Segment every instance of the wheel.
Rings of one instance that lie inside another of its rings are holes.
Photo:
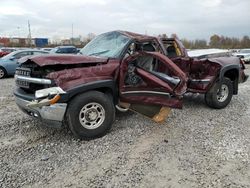
[[[115,108],[113,103],[109,96],[101,92],[95,91],[90,91],[79,95],[74,98],[69,104],[66,115],[66,121],[71,131],[76,138],[81,139],[88,140],[100,137],[106,134],[110,130],[115,119]]]
[[[4,78],[6,76],[6,72],[4,68],[0,67],[0,79]]]
[[[226,107],[230,102],[232,98],[233,94],[233,85],[232,81],[228,78],[224,77],[224,78],[221,83],[221,86],[217,81],[214,85],[210,90],[210,91],[206,93],[205,98],[206,104],[210,107],[217,109],[221,109]],[[221,94],[219,91],[220,88],[218,87],[221,87]]]

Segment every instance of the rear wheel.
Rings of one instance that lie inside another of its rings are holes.
[[[0,79],[4,78],[6,76],[6,72],[4,68],[0,67]]]
[[[206,104],[210,107],[217,109],[221,109],[226,107],[230,102],[232,98],[233,94],[233,85],[232,81],[228,78],[227,79],[225,76],[220,85],[217,81],[214,85],[210,90],[207,94],[206,92],[205,98]]]
[[[87,140],[103,136],[109,131],[112,125],[115,118],[115,110],[114,105],[111,99],[106,94],[96,91],[90,91],[85,93],[84,93],[77,96],[71,101],[68,107],[66,117],[68,125],[70,129],[76,138]]]

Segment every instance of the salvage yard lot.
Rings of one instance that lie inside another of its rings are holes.
[[[0,187],[123,187],[204,187],[208,186],[215,187],[250,187],[250,80],[240,86],[238,95],[234,96],[229,106],[221,110],[210,109],[204,104],[203,96],[194,94],[185,96],[183,110],[174,110],[164,124],[159,125],[146,118],[131,112],[127,113],[118,113],[112,131],[102,138],[89,141],[78,141],[65,129],[59,130],[45,127],[37,121],[32,119],[24,114],[16,107],[12,93],[14,86],[14,78],[7,78],[0,81]],[[249,65],[245,73],[250,74]]]

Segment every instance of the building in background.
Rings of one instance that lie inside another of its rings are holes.
[[[38,47],[44,47],[48,45],[48,38],[35,38],[35,46]]]
[[[49,41],[49,39],[47,38],[32,38],[31,40],[28,38],[23,38],[13,37],[9,38],[5,37],[0,38],[0,46],[5,47],[35,47],[39,48],[50,47],[61,45],[65,46],[66,45],[73,45],[78,47],[82,47],[83,46],[91,40],[88,38],[84,39],[86,38],[81,39],[81,37],[70,38],[66,39],[59,39],[55,41]]]
[[[63,39],[62,41],[61,39],[61,44],[64,45],[71,45],[72,43],[73,42],[69,39]]]
[[[9,38],[8,38],[2,37],[4,38],[0,38],[0,46],[7,47],[8,47],[10,42]]]
[[[0,46],[7,47],[43,47],[48,46],[48,38],[32,38],[31,41],[27,38],[18,38],[16,37],[12,38],[8,38],[2,37],[4,38],[0,38]]]

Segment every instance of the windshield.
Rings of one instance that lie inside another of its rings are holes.
[[[244,50],[240,50],[240,53],[250,53],[250,49],[242,49]]]
[[[90,56],[108,57],[111,58],[118,58],[121,54],[125,46],[129,43],[130,39],[127,37],[118,32],[110,32],[98,36],[90,42],[82,49],[81,49],[79,53],[83,55]]]

